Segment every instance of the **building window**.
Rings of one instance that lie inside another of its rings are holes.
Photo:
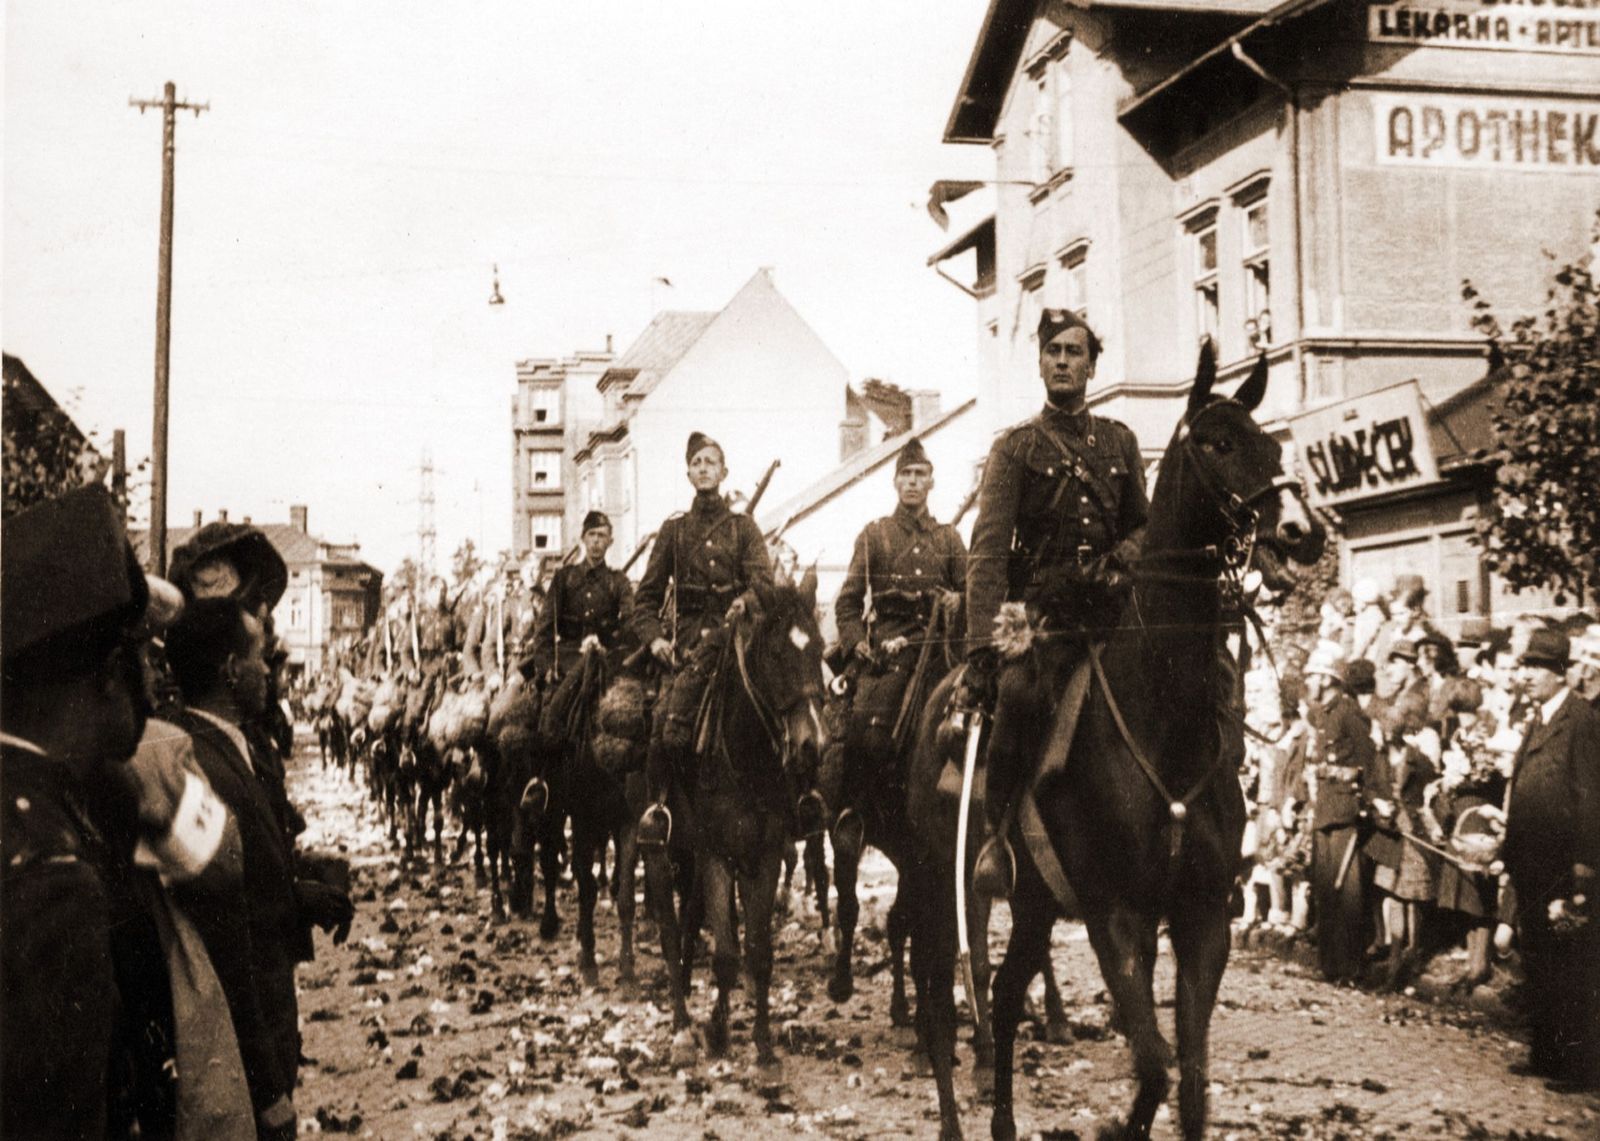
[[[1028,125],[1030,144],[1029,162],[1031,179],[1035,184],[1033,199],[1038,202],[1049,190],[1069,178],[1073,157],[1073,127],[1071,78],[1066,59],[1071,41],[1070,34],[1063,33],[1050,42],[1026,67],[1032,85],[1033,101],[1032,115]]]
[[[1068,246],[1060,255],[1064,281],[1065,307],[1086,318],[1088,314],[1088,290],[1087,257],[1090,244],[1086,241],[1079,241]]]
[[[529,402],[532,419],[534,423],[554,425],[559,422],[560,392],[558,388],[547,386],[532,386],[529,391]]]
[[[298,628],[302,626],[302,609],[298,599],[292,602],[290,607],[289,624],[291,627]]]
[[[1270,252],[1267,199],[1263,198],[1242,207],[1241,219],[1246,329],[1251,334],[1252,348],[1270,344]]]
[[[530,526],[531,546],[534,551],[555,551],[561,549],[562,514],[550,512],[533,512],[529,518]]]
[[[1219,293],[1217,267],[1217,229],[1214,221],[1193,230],[1190,237],[1192,257],[1193,290],[1195,298],[1197,334],[1201,337],[1209,337],[1215,342],[1219,327]]]
[[[530,488],[534,490],[547,490],[560,488],[562,452],[550,450],[537,450],[529,452],[530,474]]]
[[[1038,350],[1037,331],[1041,312],[1044,306],[1044,286],[1046,274],[1045,266],[1040,264],[1031,267],[1018,277],[1022,290],[1018,311],[1018,318],[1021,330],[1032,346],[1035,356]]]

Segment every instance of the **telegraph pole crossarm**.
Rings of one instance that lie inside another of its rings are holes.
[[[172,233],[174,192],[175,118],[177,110],[192,110],[196,117],[209,109],[209,102],[200,104],[177,100],[174,82],[168,81],[160,100],[142,100],[130,97],[129,105],[141,111],[159,107],[163,112],[162,189],[158,270],[157,318],[152,446],[152,478],[149,546],[152,568],[158,576],[166,572],[166,541],[168,406],[170,346]]]

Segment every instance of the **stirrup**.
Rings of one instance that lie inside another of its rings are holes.
[[[665,803],[653,803],[643,813],[640,820],[638,834],[638,844],[642,847],[667,847],[670,843],[673,824],[671,811]],[[658,826],[656,821],[664,821],[664,829]],[[664,832],[658,839],[655,834],[656,830]]]
[[[860,815],[853,807],[847,806],[837,816],[833,825],[833,832],[836,839],[836,848],[841,842],[850,847],[859,847],[864,845],[864,821]],[[847,835],[851,836],[848,842],[843,838]]]
[[[550,794],[548,785],[541,778],[535,777],[527,783],[519,799],[519,808],[525,812],[535,812],[542,813],[548,806]]]
[[[993,835],[986,840],[978,855],[973,872],[972,885],[974,893],[988,899],[1009,899],[1015,887],[1016,869],[1015,857],[1007,838],[1002,835]]]

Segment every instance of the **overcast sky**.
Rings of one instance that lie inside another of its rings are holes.
[[[974,387],[976,321],[971,301],[925,266],[945,239],[923,208],[935,177],[993,177],[986,149],[942,146],[940,136],[983,15],[985,0],[832,0],[806,5],[707,3],[237,4],[7,0],[5,37],[3,341],[89,429],[127,428],[131,455],[148,455],[160,183],[160,115],[130,109],[128,97],[159,98],[164,80],[211,111],[178,121],[169,521],[187,524],[194,509],[286,522],[289,503],[309,503],[313,532],[361,543],[368,558],[387,569],[416,548],[420,454],[434,455],[440,562],[467,536],[497,550],[510,544],[509,404],[517,359],[630,343],[657,308],[717,309],[762,265],[851,372],[964,396]],[[496,261],[507,305],[486,305]]]

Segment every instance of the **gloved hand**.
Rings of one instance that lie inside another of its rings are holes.
[[[1089,565],[1086,578],[1101,586],[1112,599],[1119,599],[1131,592],[1133,585],[1133,578],[1122,558],[1114,551],[1094,559]]]
[[[302,920],[332,934],[335,943],[341,944],[347,939],[354,912],[353,904],[347,894],[336,887],[313,880],[295,880],[295,896]]]
[[[1000,658],[998,649],[991,645],[976,648],[969,653],[964,673],[954,695],[955,707],[959,710],[992,715],[996,698]]]
[[[870,665],[875,665],[877,661],[877,654],[867,639],[862,639],[855,644],[853,651],[855,658]]]

